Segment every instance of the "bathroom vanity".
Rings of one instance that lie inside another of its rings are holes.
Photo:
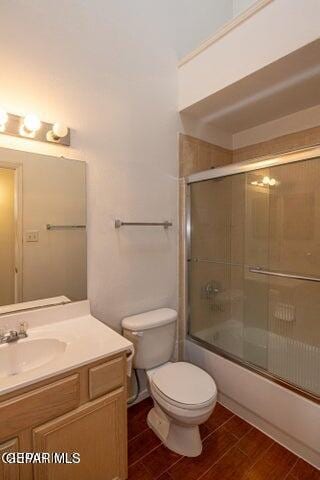
[[[0,319],[0,328],[5,323],[11,328],[21,321],[28,322],[28,337],[17,342],[0,346],[0,455],[4,452],[64,452],[70,455],[74,452],[80,453],[80,463],[69,464],[37,463],[10,464],[0,463],[0,479],[4,480],[85,479],[104,480],[123,479],[127,478],[127,419],[126,408],[127,398],[126,385],[128,358],[132,352],[132,343],[91,316],[89,302],[84,301],[66,305],[43,308],[39,310],[10,315]]]

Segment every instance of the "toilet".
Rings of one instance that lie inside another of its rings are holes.
[[[210,375],[198,367],[187,362],[171,362],[175,344],[177,315],[177,311],[167,308],[159,309],[124,318],[122,322],[123,335],[133,343],[136,351],[133,361],[134,369],[145,369],[148,380],[149,390],[155,406],[150,410],[147,420],[149,426],[160,439],[166,447],[183,456],[194,457],[200,455],[202,448],[202,444],[199,431],[199,425],[205,422],[211,414],[217,401],[217,389],[214,381]]]

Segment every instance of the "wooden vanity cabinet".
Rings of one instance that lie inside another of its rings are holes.
[[[109,357],[43,382],[0,398],[0,454],[7,451],[54,452],[66,452],[70,455],[74,452],[80,453],[80,463],[66,464],[43,463],[12,465],[5,464],[0,460],[0,480],[123,480],[127,478],[127,427],[126,358],[124,353],[115,357]]]

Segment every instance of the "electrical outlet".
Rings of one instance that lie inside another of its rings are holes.
[[[32,242],[39,242],[39,231],[27,231],[25,235],[25,241],[29,243]]]

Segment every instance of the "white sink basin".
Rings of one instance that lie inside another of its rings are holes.
[[[20,340],[17,342],[0,345],[0,378],[7,377],[31,370],[35,369],[54,360],[64,352],[67,344],[64,342],[56,339],[48,338],[42,338],[44,339],[24,340]]]
[[[91,315],[89,301],[82,301],[62,305],[46,307],[19,313],[4,315],[0,316],[0,329],[13,330],[22,322],[28,322],[28,337],[11,344],[0,344],[0,400],[3,395],[72,370],[104,358],[125,352],[132,353],[132,343],[98,320]]]

